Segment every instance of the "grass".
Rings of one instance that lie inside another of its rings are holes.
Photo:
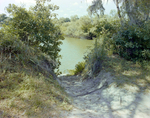
[[[19,43],[19,46],[15,53],[17,54],[15,55],[14,56],[11,50],[7,50],[5,49],[3,53],[3,47],[0,47],[1,51],[0,56],[0,117],[4,118],[11,117],[19,117],[24,118],[33,117],[38,118],[44,117],[42,118],[55,117],[59,117],[59,111],[64,110],[71,110],[72,106],[70,104],[70,99],[66,93],[65,93],[63,88],[58,84],[56,80],[53,79],[52,73],[49,73],[50,67],[44,65],[50,65],[51,63],[51,59],[39,51],[39,50],[29,47],[26,46],[22,43],[15,41],[15,44],[11,44],[11,49],[14,47],[16,48],[17,43]],[[12,54],[11,56],[9,55]]]
[[[104,63],[103,64],[103,69],[107,71],[108,72],[110,72],[116,77],[115,81],[118,87],[123,87],[127,89],[130,89],[127,87],[131,86],[139,88],[136,90],[141,91],[142,91],[146,92],[150,90],[150,63],[149,61],[141,63],[134,63],[130,61],[128,61],[124,59],[117,55],[111,55],[113,56],[109,56],[109,58],[105,59]]]
[[[73,70],[68,70],[69,74],[67,76],[71,75],[69,76],[74,75],[81,75],[81,74],[85,68],[85,62],[84,61],[82,62],[77,62],[79,63],[75,65],[75,69]]]
[[[27,75],[23,73],[6,73],[8,74],[3,73],[0,77],[1,78],[0,87],[0,94],[1,92],[0,101],[0,111],[6,112],[2,116],[5,117],[9,115],[13,116],[28,117],[49,117],[54,115],[55,114],[56,115],[57,108],[66,110],[67,107],[68,111],[71,107],[68,103],[68,99],[66,93],[64,93],[63,88],[61,88],[55,80],[51,79],[48,80],[50,81],[46,81],[46,78],[42,75],[32,76]],[[63,105],[65,101],[66,105]]]

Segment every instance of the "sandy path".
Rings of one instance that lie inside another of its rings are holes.
[[[72,111],[68,112],[62,112],[62,117],[71,118],[150,118],[150,94],[143,94],[142,91],[137,92],[136,89],[138,88],[130,87],[130,91],[116,87],[114,83],[114,79],[111,75],[110,73],[101,72],[95,79],[90,79],[82,82],[80,77],[72,76],[68,77],[64,76],[57,78],[57,79],[61,86],[62,86],[66,89],[65,90],[73,99],[72,103],[74,107]]]

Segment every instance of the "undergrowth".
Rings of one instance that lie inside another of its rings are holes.
[[[105,34],[103,38],[101,35],[101,38],[98,42],[96,39],[95,44],[95,46],[87,56],[85,56],[85,69],[82,71],[83,79],[93,78],[97,76],[102,70],[106,70],[104,71],[109,72],[115,77],[114,82],[119,87],[124,87],[128,89],[130,85],[138,88],[138,91],[149,91],[150,89],[150,62],[149,60],[137,61],[136,62],[127,60],[119,55],[112,52],[114,52],[113,42],[114,43],[111,38],[107,37],[107,34]]]
[[[111,73],[115,78],[114,82],[115,82],[118,87],[126,87],[124,88],[129,89],[128,87],[130,86],[137,87],[138,89],[138,91],[145,91],[145,92],[150,90],[150,63],[149,61],[137,62],[135,63],[131,61],[127,61],[127,60],[123,58],[118,55],[112,55],[103,61],[103,70],[105,70],[107,72],[111,72]]]
[[[36,48],[28,46],[23,43],[19,40],[17,40],[17,37],[10,37],[14,40],[9,41],[7,38],[1,40],[0,45],[0,116],[4,117],[19,117],[23,118],[24,117],[34,117],[38,118],[45,117],[58,117],[59,115],[59,110],[69,110],[71,109],[71,105],[69,103],[70,99],[64,91],[65,90],[61,87],[59,85],[55,79],[55,75],[52,70],[53,66],[55,66],[55,62],[53,62],[49,56],[47,56],[40,51]]]
[[[81,74],[85,68],[85,62],[77,62],[79,63],[75,65],[75,69],[73,70],[68,70],[69,73],[68,76],[71,75],[81,75]]]

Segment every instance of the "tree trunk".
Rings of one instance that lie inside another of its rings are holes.
[[[121,25],[123,26],[122,15],[121,17],[120,11],[119,4],[118,0],[116,0],[116,4],[118,16],[120,20]]]
[[[130,20],[129,21],[129,25],[137,24],[136,23],[133,13],[134,15],[133,11],[130,10],[130,6],[131,8],[129,1],[127,0],[125,0],[125,8],[128,16]]]

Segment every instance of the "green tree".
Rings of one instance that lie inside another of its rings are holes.
[[[9,32],[18,36],[20,40],[21,40],[27,45],[31,46],[35,46],[43,52],[48,55],[55,61],[57,65],[53,68],[58,68],[59,64],[60,64],[59,59],[60,55],[58,54],[60,50],[59,46],[62,42],[60,41],[64,39],[64,38],[61,34],[59,27],[52,23],[52,17],[55,15],[50,12],[59,9],[59,7],[58,6],[49,4],[46,7],[46,0],[37,0],[36,3],[36,5],[28,10],[22,7],[19,7],[13,4],[12,5],[10,4],[7,8],[8,14],[9,12],[12,18],[9,27],[4,26]]]
[[[84,16],[80,18],[81,29],[82,29],[84,33],[87,33],[90,29],[92,26],[91,20],[88,16]]]
[[[5,15],[7,14],[0,14],[0,25],[5,24],[7,24],[10,20],[10,18]]]
[[[59,17],[59,23],[61,24],[66,22],[70,22],[71,20],[68,18],[61,17],[60,19]]]
[[[123,21],[127,19],[126,18],[124,14],[126,14],[127,15],[129,20],[128,20],[129,25],[136,25],[141,26],[144,22],[149,20],[150,10],[149,12],[150,4],[150,0],[114,0],[115,5],[116,5],[118,17],[119,17],[122,25],[124,24]],[[95,14],[97,14],[98,11],[100,11],[100,13],[104,14],[105,9],[103,5],[104,0],[93,0],[93,3],[90,7],[89,5],[88,11],[90,15]]]
[[[110,13],[111,16],[115,18],[118,18],[118,14],[117,14],[116,10],[111,10]]]
[[[7,20],[7,18],[6,14],[0,14],[0,23],[3,23],[6,18]]]
[[[79,19],[78,15],[73,15],[75,16],[71,16],[71,22],[74,22],[78,20]]]
[[[114,2],[117,8],[117,13],[120,20],[120,26],[117,23],[116,25],[120,27],[117,29],[114,23],[112,28],[107,22],[108,26],[106,25],[103,26],[107,26],[103,28],[105,29],[109,29],[108,32],[110,35],[105,36],[105,39],[111,38],[114,40],[112,40],[115,48],[115,52],[119,53],[118,54],[126,59],[134,61],[137,61],[150,60],[150,38],[149,31],[150,31],[148,27],[150,26],[150,17],[149,19],[150,11],[149,12],[150,4],[150,0],[114,0]],[[95,11],[99,10],[103,15],[104,11],[103,2],[102,0],[93,0],[93,4],[88,8],[88,13],[89,11],[90,15],[95,14],[97,13]],[[101,31],[101,25],[98,25],[100,26],[96,28],[99,30],[97,30],[98,32]],[[110,31],[116,31],[111,33]],[[104,34],[103,31],[102,34]]]
[[[69,22],[72,21],[68,18],[65,18],[64,21],[65,22]]]

